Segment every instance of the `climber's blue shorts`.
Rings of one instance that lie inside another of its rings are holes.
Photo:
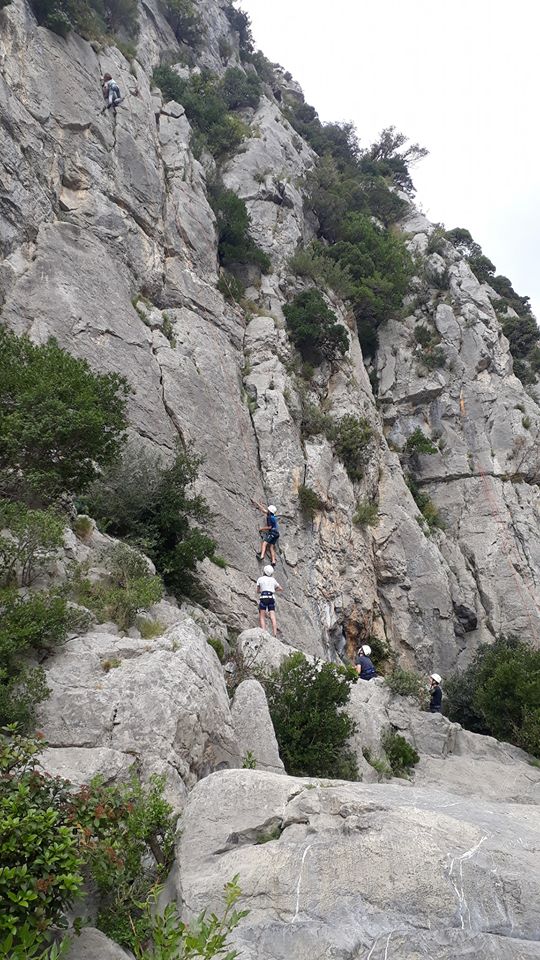
[[[275,611],[275,596],[261,596],[259,604],[259,610],[267,612],[271,611]]]

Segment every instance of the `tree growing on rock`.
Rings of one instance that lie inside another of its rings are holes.
[[[338,322],[336,315],[327,305],[318,290],[310,289],[298,294],[291,303],[284,306],[284,311],[291,339],[307,362],[318,365],[325,360],[332,362],[347,352],[349,345],[349,336],[344,326]]]

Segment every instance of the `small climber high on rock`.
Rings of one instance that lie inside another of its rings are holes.
[[[275,571],[271,565],[264,566],[264,575],[258,578],[257,583],[257,593],[259,597],[259,625],[264,631],[266,628],[266,613],[269,614],[273,632],[273,636],[277,637],[277,627],[275,611],[275,593],[283,589],[279,584],[273,575]]]
[[[371,647],[366,644],[359,647],[357,655],[355,659],[355,668],[361,680],[369,681],[377,676],[375,666],[370,658],[371,652]]]
[[[261,550],[259,559],[264,560],[267,548],[269,547],[271,563],[276,564],[276,554],[275,545],[279,539],[278,521],[276,514],[277,507],[273,504],[266,506],[252,499],[253,505],[266,514],[266,525],[259,528],[261,536]]]
[[[111,108],[116,115],[116,109],[123,99],[118,85],[109,73],[105,73],[101,79],[102,85],[102,91],[105,102],[102,112]]]

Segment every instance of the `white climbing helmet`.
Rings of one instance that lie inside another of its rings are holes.
[[[434,680],[437,684],[440,684],[442,679],[440,675],[436,673],[432,673],[434,674],[431,674],[430,679]]]
[[[277,510],[277,508],[275,505],[271,504],[267,508],[269,513],[275,514]]]
[[[369,645],[365,644],[360,648],[362,652],[365,656],[368,656],[372,653],[371,648]]]
[[[272,576],[274,572],[274,569],[272,565],[266,565],[264,568],[264,574],[267,576]]]

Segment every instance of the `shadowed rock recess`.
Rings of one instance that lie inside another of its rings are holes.
[[[245,140],[219,163],[198,144],[182,103],[167,101],[151,79],[155,68],[168,63],[184,78],[204,68],[221,77],[230,66],[252,75],[255,67],[242,56],[228,0],[196,0],[201,43],[186,68],[185,45],[178,42],[157,0],[140,2],[137,55],[129,62],[117,47],[38,27],[30,4],[12,0],[0,15],[0,322],[41,344],[51,338],[97,371],[122,373],[132,389],[128,402],[130,442],[170,460],[177,443],[190,444],[202,460],[198,485],[214,515],[211,532],[226,566],[205,561],[199,566],[207,607],[163,601],[150,613],[164,634],[147,641],[104,623],[70,639],[44,662],[50,695],[39,708],[39,725],[48,741],[44,767],[81,785],[98,773],[108,782],[124,781],[134,762],[143,778],[165,773],[167,797],[181,818],[175,863],[166,888],[187,920],[208,906],[219,912],[223,884],[238,872],[247,916],[231,937],[243,960],[421,960],[540,958],[540,773],[522,751],[421,712],[413,701],[392,694],[382,680],[353,687],[348,711],[359,726],[350,743],[362,778],[359,782],[290,778],[283,768],[258,669],[278,666],[291,651],[335,661],[372,636],[387,646],[403,668],[446,674],[468,664],[480,644],[512,633],[538,646],[540,638],[540,413],[535,386],[526,387],[513,373],[513,359],[496,312],[498,294],[476,278],[467,261],[408,200],[398,231],[412,254],[416,272],[401,310],[384,318],[375,355],[364,361],[351,308],[323,283],[321,291],[350,338],[345,356],[319,365],[308,383],[288,333],[283,307],[311,282],[294,274],[289,259],[317,236],[317,222],[307,203],[309,175],[320,159],[287,120],[286,105],[302,94],[281,67],[267,65],[258,105],[237,109]],[[246,263],[236,267],[247,289],[239,302],[225,298],[216,219],[209,197],[217,180],[247,203],[252,238],[271,261],[268,273]],[[279,505],[279,641],[256,628],[257,529],[261,520],[250,499]],[[371,431],[361,479],[351,480],[331,438],[301,428],[306,401],[336,422],[347,415],[366,419]],[[382,736],[390,728],[401,733],[421,755],[411,779],[382,783],[366,756],[380,756]],[[127,953],[90,927],[71,947],[70,960],[114,960]],[[233,695],[213,645],[229,646],[236,634],[236,652],[245,670]],[[116,115],[101,114],[100,75],[111,72],[126,97]],[[298,499],[301,486],[315,491],[322,508],[307,516]],[[376,504],[377,523],[354,522],[359,503]],[[440,522],[431,526],[421,513],[419,492],[428,498]],[[419,327],[437,351],[439,364],[426,364]],[[434,446],[429,454],[406,442],[418,429]],[[258,769],[239,769],[250,754]],[[86,552],[102,536],[94,530]]]

